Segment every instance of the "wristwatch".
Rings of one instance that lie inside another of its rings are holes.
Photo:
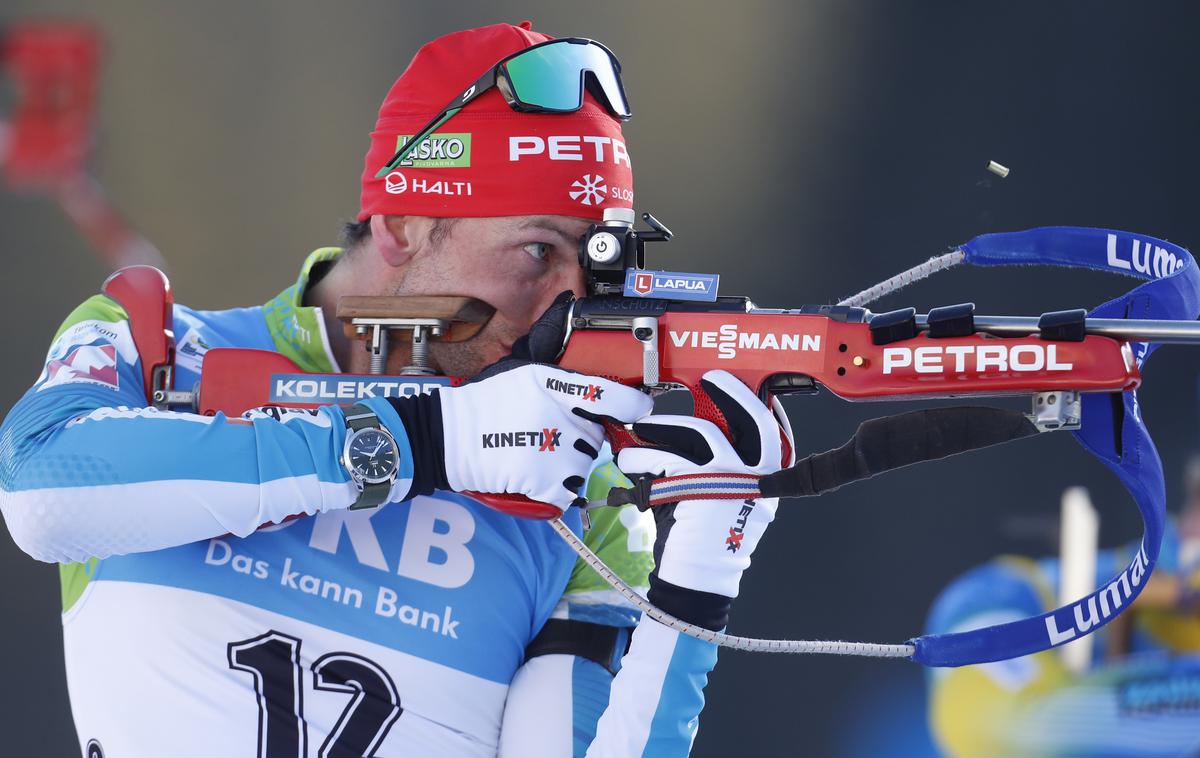
[[[359,509],[375,507],[385,502],[397,475],[399,464],[399,451],[395,439],[382,425],[376,414],[364,404],[355,404],[345,410],[345,420],[348,431],[344,445],[341,460],[347,472],[360,491],[360,495],[350,509]]]

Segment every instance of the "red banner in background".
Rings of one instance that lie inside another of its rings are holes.
[[[47,188],[84,173],[90,148],[99,71],[102,52],[99,34],[91,25],[77,22],[28,22],[7,26],[0,37],[0,66],[16,92],[13,110],[7,117],[7,127],[0,160],[6,182],[17,188]]]

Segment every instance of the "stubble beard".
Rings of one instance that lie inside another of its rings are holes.
[[[429,354],[435,369],[444,375],[467,378],[474,377],[485,367],[505,356],[506,352],[502,347],[505,341],[511,342],[513,337],[506,340],[490,322],[473,338],[460,342],[431,342]]]
[[[459,342],[444,342],[431,340],[428,353],[432,369],[442,375],[466,378],[474,377],[487,366],[506,356],[508,352],[503,345],[510,345],[523,334],[511,333],[514,329],[502,326],[495,321],[489,321],[473,338]],[[396,296],[429,294],[426,287],[421,287],[407,277],[394,285],[389,295]],[[424,278],[419,275],[416,280]]]

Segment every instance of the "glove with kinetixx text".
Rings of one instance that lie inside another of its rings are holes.
[[[435,489],[519,494],[565,509],[575,503],[604,441],[603,418],[623,424],[633,422],[651,413],[652,399],[639,391],[602,378],[584,375],[550,366],[512,360],[499,371],[488,371],[485,377],[457,387],[439,389],[427,395],[389,399],[405,426],[414,455],[414,480],[408,496],[432,493]]]
[[[649,601],[684,621],[716,631],[726,627],[731,601],[737,596],[742,574],[749,566],[752,553],[776,513],[777,497],[754,500],[724,499],[716,500],[690,499],[653,507],[658,531],[654,548],[655,568],[650,577]],[[769,474],[795,462],[790,423],[778,400],[772,397],[770,408],[736,377],[726,371],[708,371],[700,383],[722,414],[730,432],[729,438],[713,422],[689,416],[654,415],[633,425],[634,434],[650,445],[624,448],[617,456],[617,466],[630,477],[642,475],[665,477],[702,473]]]

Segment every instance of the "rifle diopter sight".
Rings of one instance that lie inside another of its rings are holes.
[[[636,213],[630,208],[609,208],[604,211],[603,222],[591,225],[580,241],[579,262],[585,273],[589,294],[593,295],[622,294],[629,269],[639,271],[645,269],[645,242],[670,241],[673,235],[669,229],[649,213],[643,213],[642,218],[653,230],[634,231]]]

